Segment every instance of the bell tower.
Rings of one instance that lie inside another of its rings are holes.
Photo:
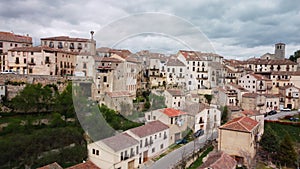
[[[285,57],[285,44],[283,43],[279,43],[275,44],[275,58],[278,59],[284,59]]]

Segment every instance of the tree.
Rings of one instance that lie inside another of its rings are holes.
[[[222,112],[222,116],[221,119],[222,123],[226,123],[228,119],[228,107],[226,106],[225,105]]]
[[[27,84],[25,88],[15,97],[11,100],[11,102],[10,107],[14,110],[21,112],[25,112],[26,113],[31,111],[32,112],[38,112],[49,111],[48,109],[51,104],[53,101],[53,92],[50,87],[46,86],[44,87],[40,84]]]
[[[213,95],[207,94],[204,95],[204,96],[208,104],[211,104],[212,98],[213,100]]]
[[[261,147],[266,151],[267,151],[271,158],[275,158],[277,157],[276,155],[279,149],[279,145],[280,143],[279,138],[276,134],[274,130],[269,126],[266,126],[266,130],[265,128],[264,133],[260,142]]]
[[[300,50],[298,50],[294,52],[294,55],[292,55],[289,57],[289,61],[290,60],[294,62],[297,62],[297,59],[300,58]]]
[[[293,142],[289,134],[287,132],[285,136],[283,139],[280,144],[278,154],[278,159],[280,160],[281,164],[284,164],[288,166],[294,166],[296,161],[297,161],[297,154],[295,150]]]

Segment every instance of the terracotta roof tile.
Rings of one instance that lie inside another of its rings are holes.
[[[44,166],[36,169],[63,169],[58,163],[54,162],[54,163],[49,164],[45,166]]]
[[[256,121],[250,118],[245,116],[246,117],[242,117],[236,118],[228,122],[220,127],[220,129],[232,130],[236,131],[247,132],[251,132],[259,123]]]
[[[121,63],[122,61],[116,58],[108,57],[97,57],[99,56],[95,57],[95,61],[100,62],[110,62],[117,63]]]
[[[262,75],[258,74],[256,74],[252,73],[251,75],[258,80],[270,81],[272,80]]]
[[[184,94],[182,90],[174,89],[167,89],[169,90],[165,90],[173,96],[184,96]]]
[[[135,128],[129,130],[136,135],[141,138],[144,137],[160,132],[169,128],[167,125],[157,120],[158,121],[153,121],[146,124],[142,126]]]
[[[171,108],[167,108],[160,110],[165,114],[170,117],[173,117],[182,115],[186,114],[188,114],[182,111]]]
[[[184,63],[183,63],[178,59],[174,59],[170,58],[167,62],[166,65],[169,66],[183,66],[181,67],[185,66]]]
[[[239,113],[241,113],[248,116],[253,116],[262,115],[258,112],[260,111],[254,110],[245,110],[241,112]]]
[[[221,151],[219,152],[214,152],[209,154],[207,160],[197,169],[204,169],[208,168],[215,169],[232,169],[236,167],[237,163],[235,159],[229,155]]]
[[[90,39],[82,38],[72,38],[68,36],[58,36],[54,37],[51,37],[41,38],[41,40],[46,40],[59,41],[63,41],[78,42],[88,42],[89,40]]]
[[[247,59],[249,60],[245,61],[247,64],[262,65],[296,65],[298,64],[288,59],[282,59],[270,60],[266,59],[254,58],[250,58],[252,59]]]
[[[243,97],[251,98],[255,98],[259,95],[256,93],[246,93],[241,96]]]
[[[13,33],[9,32],[0,32],[0,41],[16,42],[21,43],[25,43],[32,44],[32,38],[28,36],[17,35]]]
[[[101,140],[100,141],[104,143],[106,145],[112,149],[116,152],[133,146],[138,145],[139,142],[135,139],[126,133],[121,133],[114,136]],[[97,143],[98,142],[94,143],[97,144]]]
[[[52,48],[51,48],[47,46],[36,46],[34,47],[18,47],[7,50],[9,51],[29,52],[41,52],[43,49],[43,51],[54,52],[58,52],[72,54],[77,55],[80,53],[78,52],[72,52],[60,49]]]
[[[90,161],[86,161],[88,162],[81,163],[67,168],[68,169],[101,169],[95,165],[95,164]]]

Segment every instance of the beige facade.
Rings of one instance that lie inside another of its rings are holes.
[[[153,121],[148,123],[143,126],[142,126],[128,130],[125,132],[134,138],[139,141],[139,159],[140,164],[145,162],[149,160],[151,158],[160,154],[166,150],[169,146],[169,137],[170,139],[169,131],[169,127],[163,123],[157,120],[158,121]]]
[[[14,70],[19,74],[45,75],[73,75],[74,71],[75,58],[78,53],[64,51],[50,48],[43,46],[36,47],[22,47],[10,49],[8,52],[5,68],[6,69]]]
[[[163,96],[164,94],[165,100],[165,104],[168,108],[183,109],[184,109],[185,100],[185,96],[183,92],[181,90],[175,89],[167,89],[169,90],[165,90]]]
[[[121,114],[126,116],[131,114],[132,112],[133,107],[133,103],[132,101],[134,97],[135,96],[131,95],[128,91],[114,91],[112,92],[106,92],[102,101],[99,102],[99,104],[104,104],[109,108],[114,110]]]
[[[88,144],[88,159],[94,163],[97,166],[104,169],[112,168],[133,169],[138,167],[139,163],[139,159],[138,157],[140,152],[139,147],[139,143],[137,140],[125,133],[122,133],[115,136],[104,139],[90,144]]]
[[[256,121],[248,117],[240,117],[234,119],[219,127],[218,148],[219,151],[223,151],[228,154],[232,156],[235,156],[238,162],[239,163],[243,163],[247,165],[251,164],[252,161],[256,153],[257,145],[257,136],[259,132],[259,123]]]
[[[83,54],[88,54],[94,56],[95,56],[96,52],[96,42],[93,38],[93,32],[91,32],[91,39],[79,38],[74,38],[66,36],[61,36],[51,37],[41,38],[41,43],[43,46],[47,46],[51,48],[59,49],[68,51],[73,52],[77,52]]]
[[[242,102],[241,107],[245,110],[255,110],[263,114],[267,113],[272,110],[279,110],[280,104],[280,99],[278,95],[270,94],[265,94],[249,93],[245,93],[242,98]]]
[[[280,88],[280,93],[284,98],[284,107],[286,108],[295,109],[299,109],[299,95],[300,89],[294,86],[285,86]]]
[[[165,124],[169,126],[170,131],[169,132],[170,136],[169,143],[170,145],[173,144],[180,139],[181,139],[185,136],[181,134],[186,130],[187,130],[187,114],[184,112],[171,108],[166,108],[164,109],[160,109],[148,112],[145,113],[145,118],[147,123],[148,122],[158,120]]]
[[[257,93],[270,93],[272,88],[272,81],[264,76],[257,74],[247,74],[238,79],[238,84],[250,92]]]
[[[32,38],[28,36],[30,35],[24,36],[15,34],[12,32],[0,32],[0,58],[1,66],[0,70],[3,71],[6,69],[7,59],[7,54],[8,50],[14,48],[19,47],[23,47],[32,46]]]

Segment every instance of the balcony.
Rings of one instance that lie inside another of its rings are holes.
[[[154,67],[149,69],[151,70],[149,71],[155,71],[160,70],[158,68]]]
[[[33,66],[37,64],[33,62],[29,62],[28,65]]]
[[[257,103],[257,106],[262,107],[260,106],[264,106],[264,103]]]
[[[110,66],[98,66],[98,69],[101,70],[109,70],[114,69]]]
[[[203,77],[198,77],[195,79],[200,80],[207,80],[209,78],[206,76],[201,76]]]

